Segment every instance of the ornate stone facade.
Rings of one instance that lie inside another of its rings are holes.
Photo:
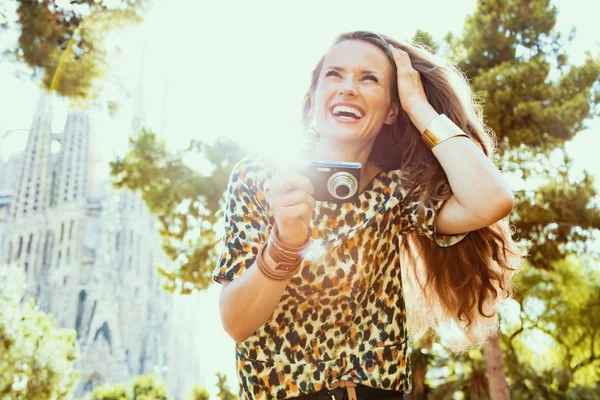
[[[17,180],[5,171],[10,165],[0,159],[0,180],[0,263],[16,262],[27,271],[28,296],[34,297],[40,309],[53,315],[59,326],[76,329],[81,349],[81,357],[77,367],[82,373],[76,396],[99,384],[109,382],[126,382],[138,374],[152,373],[166,380],[170,360],[173,306],[173,297],[161,289],[156,264],[168,265],[168,261],[162,252],[155,218],[150,214],[140,196],[127,190],[115,191],[107,180],[94,194],[89,191],[90,135],[90,120],[87,112],[72,110],[68,113],[64,131],[58,135],[51,132],[52,97],[42,93],[38,102],[25,151],[17,160],[20,172]],[[51,152],[53,142],[60,142],[60,152]],[[190,386],[195,377],[188,377],[186,386]]]

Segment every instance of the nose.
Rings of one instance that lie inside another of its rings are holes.
[[[349,95],[355,95],[357,92],[356,85],[354,81],[355,80],[350,77],[348,77],[341,82],[339,87],[338,88],[338,93],[340,96]]]

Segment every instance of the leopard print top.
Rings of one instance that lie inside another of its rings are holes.
[[[241,399],[281,399],[300,396],[327,388],[339,380],[350,380],[370,387],[407,393],[411,390],[410,368],[407,357],[407,333],[398,254],[400,233],[417,232],[434,240],[439,246],[447,247],[459,242],[468,234],[441,236],[434,233],[434,219],[443,202],[425,208],[425,218],[420,222],[417,215],[418,191],[412,191],[410,196],[400,180],[401,170],[380,172],[360,194],[358,202],[341,205],[318,201],[311,219],[312,237],[311,244],[298,274],[292,278],[271,318],[243,343],[236,343],[236,368],[239,378]],[[213,275],[215,281],[235,279],[253,264],[260,245],[266,241],[273,223],[266,197],[274,169],[253,157],[247,157],[235,167],[230,177],[225,212],[224,250]]]

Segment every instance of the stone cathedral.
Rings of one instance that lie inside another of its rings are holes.
[[[62,133],[52,133],[52,96],[43,93],[38,100],[24,153],[0,162],[0,263],[16,263],[26,270],[29,296],[35,298],[40,309],[53,315],[59,326],[76,329],[82,355],[76,367],[82,373],[76,395],[80,395],[103,383],[124,382],[137,375],[151,373],[167,381],[171,393],[179,391],[177,387],[198,383],[198,369],[177,357],[184,349],[174,349],[171,325],[173,314],[173,296],[162,290],[156,270],[157,261],[166,266],[168,262],[161,250],[156,219],[148,211],[140,196],[130,191],[113,189],[107,181],[90,189],[93,164],[90,160],[90,120],[87,111],[70,110]],[[133,117],[134,135],[140,125],[139,115]],[[52,151],[59,142],[60,150]]]

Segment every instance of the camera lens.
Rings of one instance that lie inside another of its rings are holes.
[[[346,198],[350,192],[350,188],[346,185],[342,184],[343,185],[340,185],[335,188],[336,192],[338,198]]]
[[[341,171],[335,173],[331,175],[328,181],[327,186],[329,192],[331,196],[337,199],[342,200],[352,197],[356,193],[358,189],[358,182],[355,176],[345,171]]]

